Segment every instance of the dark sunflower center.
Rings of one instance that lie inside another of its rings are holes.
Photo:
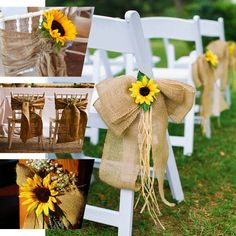
[[[142,96],[146,96],[150,93],[150,89],[147,87],[142,87],[142,89],[141,87],[139,91]]]
[[[51,29],[54,30],[58,29],[58,31],[62,37],[63,36],[65,35],[65,31],[62,25],[58,22],[54,20],[53,19]]]
[[[34,190],[36,196],[39,201],[45,203],[46,201],[47,203],[50,196],[50,190],[46,188],[39,187]]]

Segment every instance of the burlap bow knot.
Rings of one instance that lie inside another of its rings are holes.
[[[223,97],[219,87],[217,86],[216,82],[218,77],[216,75],[215,69],[211,67],[211,65],[206,61],[205,56],[206,55],[201,54],[203,55],[199,55],[197,59],[192,66],[192,70],[193,80],[196,86],[197,87],[198,87],[202,86],[201,101],[200,114],[202,118],[203,116],[203,133],[206,133],[207,122],[209,118],[213,115],[215,116],[219,116],[220,112],[221,112],[229,107],[228,106]]]
[[[12,110],[16,110],[18,109],[22,111],[21,120],[20,138],[21,138],[24,143],[29,139],[35,137],[41,136],[42,135],[43,125],[42,119],[40,115],[35,112],[35,110],[44,109],[45,99],[44,97],[36,98],[32,98],[32,100],[24,100],[24,98],[16,98],[12,97],[11,100],[11,104]]]
[[[138,141],[139,131],[139,122],[141,118],[142,110],[134,101],[129,90],[136,78],[129,76],[123,76],[100,82],[96,87],[98,92],[99,99],[93,104],[108,128],[107,134],[103,151],[102,160],[99,172],[100,178],[105,182],[117,188],[131,189],[136,191],[140,189],[140,183],[138,183],[138,177],[141,169],[139,157],[139,145]],[[168,123],[168,115],[175,122],[180,122],[191,108],[193,104],[195,91],[191,86],[176,81],[166,80],[157,80],[156,82],[159,90],[161,91],[157,96],[152,105],[152,121],[150,129],[152,132],[152,155],[154,174],[158,180],[159,192],[162,199],[165,203],[172,206],[164,197],[163,183],[168,157],[168,146],[166,134]]]
[[[70,191],[65,191],[61,194],[57,196],[58,202],[60,208],[63,212],[66,218],[63,218],[63,223],[66,227],[67,228],[75,228],[78,223],[83,213],[83,209],[84,203],[85,200],[83,195],[82,194],[76,186],[71,186],[71,187]],[[28,167],[20,163],[18,163],[16,169],[17,176],[17,180],[16,181],[19,187],[20,187],[27,182],[27,178],[33,178],[33,177],[35,173]],[[36,219],[36,217],[35,212],[30,212],[26,217],[24,221],[23,229],[43,229],[43,224],[42,217]],[[46,227],[44,228],[47,228],[47,224]]]
[[[57,142],[60,143],[70,142],[78,140],[82,141],[84,136],[87,123],[87,114],[86,110],[87,104],[88,103],[87,99],[81,99],[83,100],[77,99],[72,100],[64,99],[60,99],[56,98],[55,103],[56,109],[63,109],[63,110],[59,125],[58,138]]]

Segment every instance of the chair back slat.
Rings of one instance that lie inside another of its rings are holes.
[[[219,18],[217,21],[211,20],[201,19],[200,22],[200,34],[203,36],[212,37],[216,37],[220,39],[221,40],[225,41],[224,23],[224,22],[223,18]]]
[[[152,39],[152,38],[171,39],[186,41],[194,42],[195,44],[196,50],[198,54],[202,53],[203,52],[202,43],[199,26],[199,19],[197,18],[192,19],[194,20],[187,20],[178,18],[170,17],[145,17],[141,19],[145,38]]]

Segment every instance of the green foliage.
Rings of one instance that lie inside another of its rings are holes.
[[[236,14],[235,16],[236,8],[236,4],[234,4],[229,0],[199,0],[197,1],[193,1],[189,4],[185,6],[185,17],[191,17],[191,19],[194,15],[198,15],[202,18],[205,19],[209,19],[216,20],[220,17],[224,18],[225,27],[225,31],[227,40],[236,40],[236,30],[235,32],[236,24]]]

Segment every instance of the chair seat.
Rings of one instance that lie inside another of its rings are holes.
[[[12,119],[14,118],[11,116],[9,116],[7,117],[8,121],[14,122],[13,121],[16,123],[21,123],[21,119],[20,118],[16,119]]]
[[[50,122],[54,122],[55,123],[60,121],[60,120],[53,117],[48,118],[50,119]]]
[[[153,71],[153,75],[155,79],[169,79],[176,80],[185,81],[189,80],[189,70],[187,69],[182,69],[158,68],[154,68]]]

